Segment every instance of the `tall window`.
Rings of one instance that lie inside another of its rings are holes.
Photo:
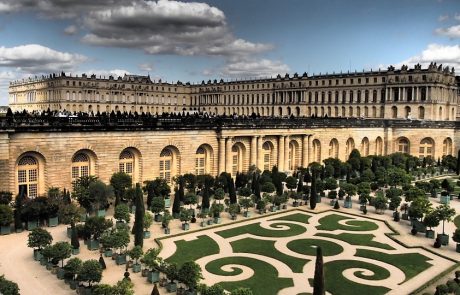
[[[83,153],[84,152],[79,152],[73,156],[72,161],[71,170],[71,174],[72,182],[76,181],[78,178],[91,175],[90,174],[90,159],[87,154]]]
[[[419,158],[422,159],[426,157],[430,157],[433,158],[434,152],[434,141],[430,138],[425,138],[420,142],[419,151]]]
[[[376,149],[375,154],[381,156],[379,155],[383,155],[383,141],[381,137],[377,137],[376,142]]]
[[[288,164],[289,170],[294,171],[297,167],[297,160],[296,162],[298,151],[299,151],[297,142],[293,141],[292,140],[289,144]]]
[[[368,156],[369,154],[369,141],[367,137],[364,137],[361,144],[361,155],[364,156]]]
[[[347,160],[350,155],[350,154],[355,147],[355,144],[353,139],[351,138],[349,138],[346,143],[346,154]]]
[[[19,160],[18,165],[18,189],[19,193],[22,193],[31,198],[34,198],[38,196],[38,163],[37,159],[31,156],[24,156]]]
[[[272,157],[272,147],[270,143],[269,142],[265,142],[262,147],[263,151],[263,170],[269,170],[271,169]]]
[[[339,145],[337,139],[333,138],[335,139],[332,139],[329,145],[329,157],[336,158],[338,158],[339,150]]]
[[[168,147],[161,152],[160,157],[160,178],[165,179],[167,183],[171,183],[172,178],[171,178],[173,170],[172,168],[173,164],[173,152]]]
[[[235,176],[236,176],[237,172],[239,172],[243,171],[243,156],[241,147],[234,145],[232,148],[232,175]]]
[[[321,144],[319,140],[315,139],[314,141],[313,139],[313,160],[319,163],[321,162]]]
[[[120,154],[119,159],[119,172],[121,172],[125,173],[129,175],[133,178],[134,166],[134,155],[131,151],[127,150],[125,150]]]
[[[202,175],[206,174],[206,152],[204,148],[200,146],[196,152],[195,164],[196,172],[197,175]]]
[[[402,138],[398,140],[397,145],[397,152],[405,153],[408,154],[409,152],[410,144],[408,140],[404,138]]]
[[[452,155],[452,142],[451,138],[446,138],[443,142],[443,156]]]

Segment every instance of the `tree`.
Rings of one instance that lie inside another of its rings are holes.
[[[324,278],[323,261],[322,248],[318,246],[317,248],[314,277],[313,282],[313,295],[324,295],[325,293],[325,283]]]
[[[191,207],[197,203],[197,198],[196,194],[192,192],[188,192],[184,197],[184,201],[183,199],[184,205],[189,205],[190,207],[191,210],[193,208]]]
[[[297,179],[295,177],[291,176],[290,176],[286,178],[286,186],[291,192],[294,188],[295,190],[297,186]]]
[[[453,234],[452,238],[454,242],[455,241],[458,245],[460,242],[460,228],[457,228]]]
[[[3,226],[10,226],[14,219],[13,216],[13,212],[10,206],[8,205],[0,204],[0,225]]]
[[[232,204],[237,202],[237,198],[235,188],[235,184],[233,180],[233,178],[231,178],[230,174],[227,174],[228,178],[229,177],[228,181],[229,195],[230,203]]]
[[[311,183],[310,200],[310,207],[313,211],[316,207],[317,201],[317,193],[316,189],[317,189],[316,185],[317,177],[316,172],[313,172]]]
[[[442,235],[445,235],[445,221],[450,222],[455,215],[456,213],[455,209],[446,204],[442,204],[434,209],[434,211],[440,221],[442,221]]]
[[[82,265],[82,261],[80,258],[76,257],[69,259],[64,267],[65,270],[67,274],[73,280],[74,280],[76,275],[77,275],[80,270]]]
[[[460,173],[460,150],[459,150],[457,155],[456,170],[456,174],[459,175]]]
[[[417,197],[417,198],[413,200],[409,207],[408,213],[411,218],[416,219],[421,219],[424,215],[425,214],[429,213],[432,209],[431,210],[432,205],[430,201],[424,197]]]
[[[4,276],[5,275],[0,275],[0,294],[9,295],[18,295],[20,294],[19,291],[20,290],[17,284],[17,283],[11,281],[6,279]]]
[[[79,249],[80,247],[80,245],[78,237],[77,230],[75,224],[72,224],[71,227],[71,245],[73,249]]]
[[[134,245],[137,246],[143,247],[144,233],[143,235],[144,221],[144,217],[145,211],[144,207],[143,194],[139,183],[136,184],[135,193],[135,204],[136,208],[135,213],[135,219],[133,228],[134,232]]]
[[[102,278],[102,268],[97,260],[92,259],[84,262],[83,262],[81,267],[78,273],[78,280],[83,282],[87,282],[90,286],[94,283],[100,282]]]
[[[193,261],[188,261],[183,264],[180,268],[178,273],[179,279],[180,281],[186,285],[189,289],[193,291],[197,286],[197,285],[201,279],[203,279],[201,271],[201,267],[196,263]]]
[[[126,249],[130,241],[130,236],[129,231],[125,228],[118,228],[112,232],[112,242],[113,248],[118,249],[119,249],[120,253],[120,255],[125,247]]]
[[[145,231],[149,230],[149,229],[153,222],[153,217],[149,212],[145,212],[144,218],[143,221],[143,226]]]
[[[28,247],[32,248],[36,248],[40,251],[41,250],[45,247],[50,245],[52,242],[53,238],[50,233],[46,230],[42,228],[34,228],[28,235]]]
[[[155,283],[151,293],[151,295],[160,295],[158,288],[156,283]]]
[[[98,178],[94,176],[82,176],[74,181],[73,186],[73,191],[72,196],[77,200],[79,204],[89,212],[92,210],[95,199],[93,199],[94,195],[90,195],[89,191],[89,187],[91,183],[95,182]]]
[[[145,264],[151,271],[158,269],[159,265],[159,261],[158,256],[160,252],[160,249],[156,248],[149,248],[144,254],[141,260],[141,262]]]
[[[115,206],[119,205],[121,200],[125,199],[125,194],[127,189],[132,187],[132,178],[129,174],[122,172],[118,172],[113,174],[110,180],[110,183],[113,188],[114,193],[115,197]]]
[[[423,220],[424,225],[430,228],[431,231],[431,228],[436,227],[439,225],[440,221],[438,215],[433,211],[432,211],[425,215],[425,216]]]
[[[142,247],[138,245],[137,245],[131,249],[128,254],[129,254],[130,257],[135,260],[135,264],[138,264],[138,259],[142,257],[143,253]]]
[[[108,186],[101,181],[100,180],[96,180],[96,181],[90,183],[88,189],[89,199],[94,200],[94,204],[95,204],[97,209],[101,209],[106,207],[108,203],[109,198],[112,198],[113,194],[112,186]]]
[[[249,288],[244,288],[240,287],[240,288],[235,289],[231,291],[230,295],[253,295],[253,293],[251,289]]]
[[[6,205],[10,205],[10,204],[12,200],[12,193],[7,191],[0,191],[0,204]]]
[[[115,209],[114,216],[116,220],[120,222],[124,222],[129,223],[130,219],[130,215],[129,208],[126,204],[120,204],[115,207]]]
[[[70,258],[71,254],[72,247],[68,242],[64,242],[63,241],[55,243],[52,247],[53,257],[53,258],[61,261],[61,267],[64,267],[64,259]]]
[[[172,212],[175,218],[177,218],[177,214],[178,216],[180,213],[181,204],[179,203],[181,202],[180,197],[180,189],[176,189],[175,192],[172,209]]]
[[[88,218],[84,226],[85,231],[90,235],[89,239],[90,238],[92,237],[93,239],[98,240],[102,233],[113,226],[113,224],[111,220],[106,219],[103,217],[91,216],[93,217]]]

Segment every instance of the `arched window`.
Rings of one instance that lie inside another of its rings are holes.
[[[404,138],[400,138],[397,142],[397,152],[399,152],[408,154],[410,150],[410,143],[408,139]]]
[[[119,172],[121,172],[125,173],[129,175],[133,178],[134,166],[134,154],[130,151],[125,149],[120,155],[119,158]]]
[[[74,155],[72,159],[71,170],[71,174],[72,182],[76,181],[78,178],[83,177],[89,176],[91,171],[90,170],[90,158],[86,153],[82,152],[79,152]]]
[[[411,115],[411,108],[408,106],[406,106],[405,109],[405,118],[409,118]]]
[[[206,174],[206,152],[204,148],[200,146],[196,152],[195,165],[196,171],[196,175],[202,175]]]
[[[397,118],[398,114],[398,111],[396,106],[393,106],[391,109],[392,113],[392,117],[393,119]]]
[[[313,160],[316,162],[320,163],[321,161],[321,144],[319,140],[317,139],[316,139],[312,141],[313,147]]]
[[[38,189],[39,179],[39,165],[38,161],[35,157],[29,156],[24,156],[19,160],[17,169],[18,173],[17,175],[18,185],[18,189],[19,193],[30,198],[34,198],[38,196],[39,188]]]
[[[364,156],[368,156],[369,154],[369,141],[367,137],[364,137],[361,143],[361,155]]]
[[[418,108],[419,112],[419,119],[424,119],[425,117],[425,108],[422,106],[421,106]]]
[[[338,140],[334,138],[334,139],[331,140],[329,146],[329,157],[336,158],[338,158],[339,150],[339,145]]]
[[[346,151],[345,153],[347,160],[350,155],[352,151],[355,147],[355,144],[353,139],[351,138],[349,138],[346,143]]]
[[[171,148],[164,148],[160,154],[160,178],[165,179],[167,183],[171,183],[172,179],[172,178],[175,174],[175,160],[174,153]]]
[[[299,152],[299,146],[297,142],[298,141],[291,141],[289,144],[288,164],[288,166],[289,170],[293,171],[299,166],[297,161]]]
[[[425,138],[420,142],[419,153],[419,158],[422,159],[426,157],[430,157],[433,158],[434,154],[434,143],[433,139],[429,138]]]
[[[377,137],[376,140],[376,145],[375,154],[379,156],[383,155],[383,141],[381,137]]]
[[[243,170],[244,160],[244,156],[243,149],[239,144],[235,144],[232,148],[232,176],[236,176],[237,172],[242,172]]]
[[[446,138],[443,142],[443,156],[452,155],[452,139],[450,138]]]
[[[273,147],[271,143],[269,142],[265,142],[262,147],[263,161],[263,170],[270,170],[272,166],[273,156],[272,158]]]

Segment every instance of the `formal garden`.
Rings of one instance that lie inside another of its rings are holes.
[[[114,174],[107,184],[92,176],[78,178],[71,189],[49,188],[47,195],[31,199],[23,195],[13,197],[11,193],[0,192],[0,218],[1,234],[21,237],[23,245],[32,248],[22,264],[35,263],[66,284],[60,287],[81,294],[149,294],[169,293],[186,294],[223,294],[224,289],[235,294],[281,294],[311,293],[313,289],[314,255],[321,248],[324,256],[324,289],[332,294],[346,294],[356,291],[375,294],[421,291],[424,287],[435,284],[446,271],[452,271],[456,264],[455,252],[460,252],[460,230],[452,229],[451,224],[460,224],[455,208],[460,198],[459,164],[456,157],[447,156],[435,161],[430,158],[421,159],[400,153],[384,156],[363,157],[354,149],[346,162],[331,158],[298,170],[289,175],[277,170],[276,166],[270,171],[261,171],[252,165],[247,173],[239,173],[233,178],[227,172],[217,176],[187,174],[176,176],[172,187],[161,178],[135,185],[129,175],[121,172]],[[15,289],[6,274],[0,281],[0,292],[4,286]],[[16,276],[0,266],[2,272]],[[18,294],[14,291],[3,294]],[[15,280],[21,286],[22,280]]]

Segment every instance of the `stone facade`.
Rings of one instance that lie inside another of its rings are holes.
[[[112,174],[119,171],[127,171],[133,176],[135,183],[162,177],[171,182],[174,175],[188,173],[216,175],[221,172],[226,171],[235,175],[236,171],[247,171],[251,164],[263,169],[270,169],[276,164],[281,171],[290,172],[301,166],[305,167],[310,163],[332,157],[346,160],[353,147],[361,151],[361,155],[385,155],[399,151],[422,157],[440,158],[444,155],[455,155],[459,147],[457,122],[429,122],[404,120],[299,118],[211,119],[195,123],[178,119],[174,122],[158,121],[154,125],[144,126],[136,123],[131,126],[113,125],[87,125],[79,121],[66,126],[52,126],[53,124],[4,125],[0,129],[0,172],[3,180],[0,184],[0,190],[8,190],[18,194],[21,185],[32,186],[31,195],[41,195],[51,186],[70,189],[73,178],[83,175],[96,175],[103,181],[108,182]]]

